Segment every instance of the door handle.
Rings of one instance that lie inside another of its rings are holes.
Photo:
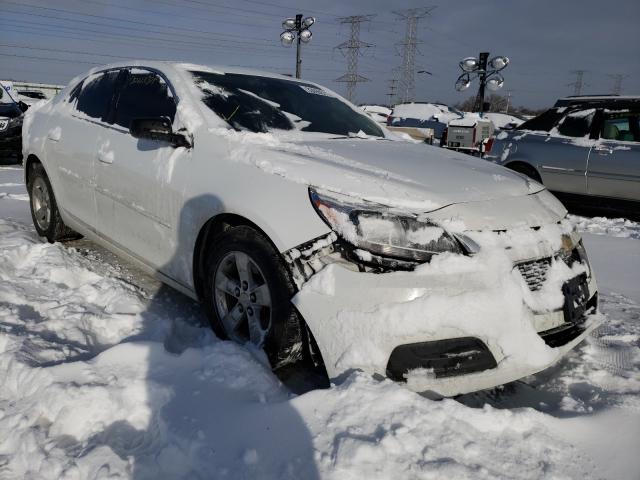
[[[606,155],[611,154],[613,153],[613,149],[610,147],[605,146],[601,145],[596,145],[593,149],[601,155]]]

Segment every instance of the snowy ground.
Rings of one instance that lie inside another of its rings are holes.
[[[598,278],[606,324],[552,370],[493,390],[440,401],[425,399],[389,381],[379,381],[355,372],[340,385],[295,396],[284,386],[250,352],[231,343],[220,341],[210,332],[197,305],[136,271],[87,241],[50,245],[39,241],[32,227],[20,168],[0,167],[0,479],[37,478],[187,478],[272,479],[507,478],[640,478],[640,224],[621,220],[572,218],[581,229]]]

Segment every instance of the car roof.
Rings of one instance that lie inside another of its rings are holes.
[[[169,70],[194,71],[200,71],[214,73],[228,73],[252,75],[290,80],[296,82],[301,82],[314,84],[314,82],[300,80],[290,76],[247,67],[235,66],[211,65],[207,65],[173,61],[153,61],[131,60],[127,61],[107,64],[96,67],[90,70],[88,74],[95,72],[116,68],[132,67],[149,68],[165,72]]]
[[[636,107],[640,106],[640,96],[601,95],[586,95],[582,96],[570,96],[558,99],[553,107],[581,106],[602,107],[612,106],[616,108],[632,107]]]

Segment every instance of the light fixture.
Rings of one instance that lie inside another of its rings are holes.
[[[504,82],[504,78],[499,74],[495,73],[486,81],[486,85],[489,90],[496,91],[503,87]]]
[[[306,17],[303,21],[302,23],[304,27],[311,27],[315,22],[315,17]]]
[[[312,38],[312,33],[310,30],[306,29],[305,29],[300,32],[300,38],[303,43],[308,43]]]
[[[282,45],[287,46],[291,46],[293,43],[295,39],[295,34],[290,31],[286,31],[281,33],[280,37]]]
[[[287,30],[291,30],[296,28],[296,20],[293,18],[286,18],[282,23],[282,25],[283,29]]]
[[[460,75],[457,80],[455,84],[455,89],[460,92],[465,90],[469,88],[471,81],[470,77],[468,73],[463,73],[465,74]]]
[[[499,71],[505,68],[509,63],[509,58],[504,56],[497,56],[495,57],[489,61],[489,66],[497,71]]]
[[[474,57],[467,57],[462,60],[459,64],[461,69],[466,72],[471,72],[477,69],[479,64],[478,60]]]

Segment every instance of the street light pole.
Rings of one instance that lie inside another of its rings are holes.
[[[296,78],[299,79],[301,78],[301,62],[302,64],[301,55],[301,38],[300,33],[302,29],[302,20],[303,14],[297,14],[295,18],[296,26],[296,30],[298,33],[297,38],[296,61]]]
[[[298,14],[293,18],[288,18],[283,21],[282,25],[284,29],[280,36],[281,42],[283,46],[291,46],[295,40],[296,42],[296,62],[295,75],[297,79],[301,78],[301,43],[308,43],[312,37],[312,33],[309,28],[315,23],[315,17],[307,17],[303,19],[303,14]]]
[[[478,111],[481,118],[484,111],[484,104],[485,92],[487,73],[487,65],[489,54],[489,52],[480,52],[479,57],[478,70],[479,88],[474,105],[474,111]]]
[[[463,72],[456,81],[455,88],[458,91],[463,91],[470,87],[472,76],[477,76],[479,83],[479,89],[474,104],[473,110],[479,112],[481,118],[484,112],[484,105],[485,89],[488,88],[493,91],[499,90],[504,85],[504,79],[499,72],[508,66],[509,62],[509,58],[502,56],[497,56],[488,61],[489,52],[481,52],[478,58],[472,57],[468,57],[459,62],[459,66]]]

